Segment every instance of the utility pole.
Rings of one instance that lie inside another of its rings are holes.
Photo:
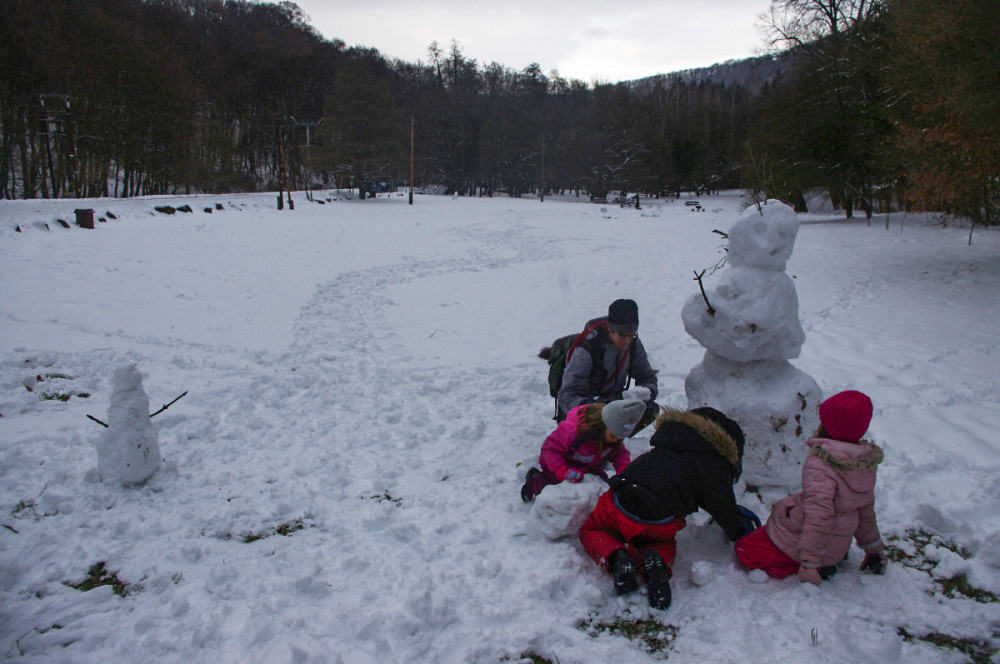
[[[306,196],[308,201],[313,201],[311,186],[312,169],[311,168],[311,127],[315,126],[315,124],[309,123],[303,123],[306,131],[306,142],[305,146],[306,152],[306,175],[305,173]]]
[[[411,136],[410,165],[410,176],[409,199],[409,205],[413,205],[414,189],[414,117],[411,113]]]
[[[316,127],[323,122],[323,117],[318,121],[313,123],[307,122],[298,122],[294,117],[290,117],[293,123],[291,127],[293,131],[298,127],[304,127],[306,140],[305,145],[296,146],[300,148],[305,148],[305,159],[306,165],[305,184],[307,200],[314,201],[311,188],[312,178],[311,139],[312,128]]]
[[[282,200],[283,190],[287,190],[287,199],[290,210],[294,210],[294,203],[291,197],[289,180],[289,176],[285,154],[283,135],[283,128],[279,125],[278,132],[278,139],[280,166],[278,205],[279,210],[283,210],[283,202]]]
[[[41,134],[44,138],[45,150],[47,159],[52,198],[59,198],[69,169],[68,163],[72,156],[73,150],[71,146],[67,148],[68,136],[66,129],[70,121],[71,96],[63,94],[41,94],[40,99],[41,112],[40,123]],[[55,136],[62,137],[60,155],[60,166],[58,178],[54,162],[51,140]],[[46,192],[45,177],[43,173],[42,180],[43,196]]]
[[[540,194],[540,202],[544,202],[545,194],[545,139],[543,134],[542,140],[541,157],[541,171]]]

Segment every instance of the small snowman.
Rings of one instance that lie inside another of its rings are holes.
[[[775,489],[775,497],[798,487],[806,441],[819,425],[818,406],[823,396],[816,380],[792,366],[789,360],[799,356],[805,335],[798,318],[798,301],[794,283],[784,271],[800,225],[794,210],[779,201],[768,201],[760,207],[749,206],[729,231],[729,254],[718,286],[707,294],[708,304],[700,293],[690,297],[681,312],[685,330],[707,349],[702,362],[691,370],[684,383],[690,409],[706,405],[717,408],[741,424],[747,439],[743,465],[746,485]]]
[[[108,413],[108,426],[97,443],[98,466],[97,471],[102,482],[129,485],[141,484],[150,478],[158,468],[161,460],[158,433],[149,416],[149,400],[144,390],[140,370],[134,364],[125,364],[116,369],[113,378],[112,393]]]

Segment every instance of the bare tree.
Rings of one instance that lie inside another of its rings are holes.
[[[885,19],[886,0],[772,0],[769,12],[759,17],[768,46],[775,50],[792,50],[805,56],[797,76],[787,84],[783,106],[791,99],[797,112],[789,121],[798,128],[790,132],[783,127],[773,126],[775,132],[786,137],[777,154],[761,150],[757,156],[771,162],[784,158],[794,165],[794,170],[785,169],[785,177],[800,181],[793,186],[783,181],[778,189],[793,190],[805,187],[825,186],[835,206],[842,206],[847,216],[852,216],[855,205],[859,206],[870,220],[878,193],[877,189],[892,181],[890,174],[889,141],[893,127],[888,115],[892,94],[885,84]]]
[[[884,0],[772,0],[769,11],[758,18],[767,43],[772,49],[780,51],[798,47],[812,53],[823,44],[823,39],[827,37],[837,38],[851,33],[857,26],[867,22],[879,15],[884,7]]]

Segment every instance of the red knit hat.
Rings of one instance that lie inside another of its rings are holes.
[[[867,431],[873,414],[873,406],[869,397],[861,392],[850,390],[841,392],[830,397],[820,404],[819,410],[820,420],[823,427],[832,438],[849,442],[858,442]]]

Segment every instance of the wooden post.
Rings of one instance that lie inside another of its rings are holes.
[[[312,171],[311,173],[311,134],[310,130],[312,125],[308,123],[304,123],[306,130],[306,196],[308,201],[314,201],[311,188]]]

